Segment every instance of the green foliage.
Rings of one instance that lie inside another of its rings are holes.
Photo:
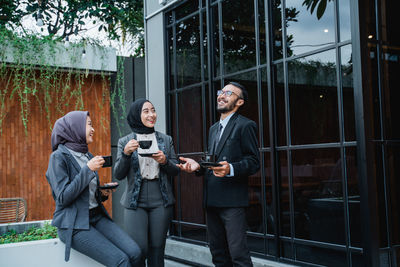
[[[31,228],[23,233],[19,234],[17,234],[15,230],[11,230],[4,234],[5,235],[0,236],[0,244],[4,244],[20,242],[28,241],[41,240],[48,239],[57,238],[57,228],[53,226],[46,222],[44,226],[42,228],[34,227]]]
[[[44,113],[50,128],[52,127],[51,117],[64,115],[65,111],[73,109],[82,110],[85,108],[83,102],[82,90],[85,80],[88,76],[88,71],[78,71],[74,69],[61,69],[56,65],[60,47],[58,40],[53,38],[26,34],[23,38],[18,36],[11,31],[4,28],[0,28],[0,134],[2,133],[3,122],[7,114],[7,100],[11,100],[17,97],[20,108],[20,116],[25,129],[25,133],[28,134],[27,127],[29,119],[30,108],[33,104],[37,104]],[[100,73],[102,81],[102,94],[96,102],[100,109],[104,108],[104,103],[109,90],[110,82],[108,77],[104,73]],[[70,48],[78,51],[84,48],[89,41],[79,42],[81,43],[70,44]],[[78,53],[70,58],[72,65],[81,59],[81,53]],[[119,80],[124,80],[124,74],[123,69],[118,71],[117,76]],[[123,81],[119,86],[118,96],[125,92]],[[100,48],[100,53],[99,58],[103,56],[106,50]],[[101,117],[101,123],[104,129],[107,123]],[[55,107],[55,114],[51,114],[51,106]],[[112,109],[117,108],[112,102]],[[8,61],[14,62],[11,64],[5,63]],[[31,102],[36,99],[36,103]],[[121,105],[126,103],[120,102]],[[52,60],[55,62],[48,62]]]
[[[325,11],[327,6],[327,2],[333,1],[331,0],[304,0],[303,3],[303,5],[307,6],[307,10],[310,10],[311,15],[312,14],[317,6],[318,5],[317,11],[316,13],[318,20],[322,17]]]
[[[110,40],[124,41],[128,35],[134,39],[138,39],[139,43],[143,43],[143,31],[144,27],[143,8],[143,0],[87,0],[83,1],[69,0],[58,1],[44,0],[2,0],[0,8],[0,27],[6,27],[13,30],[25,31],[22,21],[26,20],[26,18],[33,17],[36,21],[41,19],[48,35],[52,38],[64,38],[68,36],[80,34],[90,28],[95,24],[99,32],[104,32]]]

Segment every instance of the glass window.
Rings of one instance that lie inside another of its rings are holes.
[[[287,151],[278,151],[278,161],[279,159],[278,167],[279,165],[278,181],[280,189],[280,219],[281,235],[286,236],[291,236],[291,226],[290,205],[291,205],[290,201],[289,178],[289,171],[287,155]]]
[[[270,152],[265,152],[263,153],[264,159],[264,164],[265,186],[265,190],[266,194],[265,198],[266,220],[266,232],[269,234],[274,235],[275,233],[275,223],[276,221],[274,213],[274,208],[272,179],[271,158]]]
[[[320,1],[317,7],[312,12],[312,4],[315,1],[308,1],[310,6],[302,4],[306,1],[294,0],[286,0],[287,43],[288,51],[288,56],[293,55],[298,55],[310,51],[321,48],[327,45],[334,44],[335,40],[335,28],[334,9],[335,1]],[[326,2],[326,9],[318,8]]]
[[[340,23],[340,40],[343,41],[350,40],[351,38],[351,32],[350,11],[350,1],[348,0],[338,0],[338,15]]]
[[[247,72],[242,74],[236,75],[229,79],[225,80],[225,84],[231,82],[237,82],[244,86],[248,93],[248,101],[240,108],[238,112],[244,116],[256,122],[259,128],[258,109],[258,105],[257,82],[257,71]]]
[[[400,200],[400,178],[399,180],[400,174],[400,147],[396,144],[387,146],[387,152],[386,159],[388,171],[388,176],[389,184],[387,187],[388,192],[386,193],[390,195],[389,203],[391,203],[390,207],[391,211],[391,224],[394,225],[392,232],[391,241],[395,244],[400,244],[400,234],[398,230],[398,225],[400,225],[400,206],[399,208]]]
[[[223,1],[222,18],[223,43],[224,65],[224,73],[231,73],[252,67],[256,65],[256,49],[255,34],[254,11],[254,1],[248,1],[243,5],[243,1],[231,0]]]
[[[181,88],[187,85],[193,84],[201,81],[201,70],[200,51],[199,16],[194,16],[181,22],[176,25],[176,52],[178,88]]]
[[[286,113],[285,94],[284,79],[283,64],[273,65],[273,84],[275,92],[275,106],[276,122],[277,140],[278,146],[282,146],[287,144],[286,131]]]
[[[265,11],[264,0],[258,0],[258,15],[259,31],[260,47],[259,45],[260,57],[260,64],[265,64],[266,62],[267,57],[266,52],[266,28]]]
[[[400,82],[400,63],[400,46],[389,46],[387,47],[383,47],[383,58],[382,67],[383,73],[382,77],[383,81],[382,85],[383,85],[383,106],[385,130],[385,134],[384,138],[391,140],[400,140],[400,124],[398,119],[400,112],[400,107],[399,103],[400,97],[400,92],[399,88]]]
[[[356,147],[349,147],[345,148],[346,162],[347,188],[348,192],[349,218],[350,236],[350,242],[352,246],[357,247],[361,247],[361,231],[362,227],[360,217],[361,219],[360,202],[360,196],[358,184],[359,183],[358,179],[356,155]]]
[[[339,142],[338,106],[337,89],[336,63],[334,50],[330,50],[322,53],[288,62],[288,75],[290,102],[290,120],[292,144],[306,144],[335,142]]]
[[[262,81],[261,84],[262,104],[262,110],[263,130],[262,128],[263,133],[263,137],[264,147],[269,147],[270,145],[269,123],[269,112],[268,93],[267,76],[267,72],[266,68],[262,68],[261,71],[261,77]]]
[[[346,251],[336,251],[332,249],[327,248],[323,248],[315,246],[299,245],[295,246],[296,255],[296,259],[300,260],[300,261],[312,263],[316,264],[320,266],[346,266]]]
[[[280,59],[283,57],[282,24],[282,9],[281,0],[272,0],[271,6],[272,10],[272,25],[273,33],[272,31],[273,41],[273,59],[275,60]],[[290,21],[290,20],[293,16],[293,14],[292,13],[287,15],[286,19]],[[288,55],[292,55],[289,52]]]
[[[334,148],[328,149],[312,149],[292,151],[293,196],[294,204],[295,236],[300,238],[331,243],[345,244],[345,233],[344,206],[342,186],[342,166],[340,154],[340,149]]]
[[[353,74],[352,51],[351,46],[352,45],[348,45],[341,48],[341,67],[342,83],[343,101],[342,105],[343,107],[344,123],[345,141],[356,141],[355,132],[355,124],[354,101]]]
[[[214,69],[214,75],[217,77],[221,75],[221,68],[220,70],[221,65],[220,60],[221,62],[220,55],[220,39],[219,41],[220,35],[220,29],[219,20],[218,9],[218,5],[214,5],[211,9],[211,16],[210,14],[211,19],[212,31],[213,52],[214,64],[215,62]]]
[[[178,98],[179,136],[179,146],[180,150],[179,153],[198,152],[203,151],[203,120],[202,103],[201,88],[195,88],[187,89],[183,91],[178,93]]]
[[[248,231],[263,233],[264,232],[263,219],[263,206],[262,208],[263,200],[261,182],[261,175],[259,170],[257,173],[253,175],[248,178],[249,206],[246,211],[246,215],[248,227]]]
[[[169,51],[168,58],[169,62],[168,67],[169,65],[169,74],[170,74],[169,78],[170,90],[176,89],[175,86],[175,59],[174,46],[174,42],[173,29],[171,28],[169,28],[167,32],[168,47]]]
[[[178,20],[187,16],[190,14],[191,14],[199,9],[199,0],[190,0],[183,4],[175,11],[176,15],[176,20]]]

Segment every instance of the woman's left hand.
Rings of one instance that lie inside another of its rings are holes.
[[[152,155],[152,158],[158,162],[160,164],[165,164],[166,162],[166,157],[164,153],[162,153],[164,152],[159,150],[157,153]]]

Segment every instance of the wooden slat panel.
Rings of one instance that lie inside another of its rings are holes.
[[[57,105],[53,102],[49,107],[50,115],[48,122],[44,108],[44,96],[39,87],[39,93],[36,98],[29,99],[28,135],[25,134],[20,115],[21,107],[16,94],[11,101],[7,94],[5,109],[7,113],[2,126],[3,131],[0,137],[0,198],[22,197],[26,200],[28,209],[27,220],[34,220],[51,219],[54,211],[54,201],[51,194],[51,190],[45,177],[49,157],[51,153],[50,128],[58,118],[70,111],[76,109],[74,105]],[[85,110],[89,110],[95,129],[94,143],[89,146],[89,151],[95,155],[111,155],[110,119],[109,84],[108,79],[104,86],[102,76],[89,74],[87,78],[83,77],[82,98]],[[105,168],[99,171],[101,183],[111,181],[111,168]],[[62,99],[62,92],[51,91],[50,95],[52,99]],[[65,86],[65,73],[61,73],[57,85]],[[0,88],[4,88],[8,77],[0,77]],[[111,214],[111,199],[104,203]],[[71,90],[77,87],[74,81],[77,77],[73,77],[71,84]],[[8,93],[13,89],[8,87]]]

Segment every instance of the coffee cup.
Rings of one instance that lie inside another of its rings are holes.
[[[216,155],[212,154],[205,154],[203,158],[205,162],[216,162]]]
[[[140,143],[139,144],[140,148],[144,149],[148,149],[150,148],[152,144],[152,140],[142,140],[138,142]]]

